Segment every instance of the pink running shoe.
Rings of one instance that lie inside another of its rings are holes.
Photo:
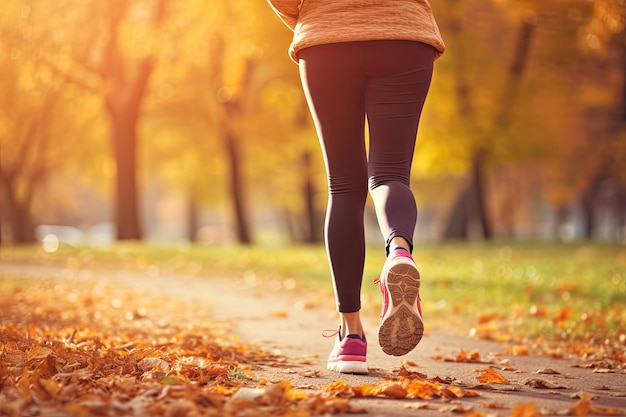
[[[326,337],[331,337],[337,335],[334,347],[329,356],[327,363],[327,369],[337,372],[343,373],[360,374],[368,374],[368,367],[366,361],[367,342],[364,334],[361,336],[354,334],[350,334],[341,339],[341,331],[332,331],[327,336],[326,331],[322,334]]]
[[[420,275],[415,263],[408,251],[395,249],[388,257],[380,276],[373,283],[379,283],[383,298],[381,317],[378,335],[380,345],[386,354],[397,356],[405,355],[417,346],[423,336],[424,330],[419,294],[420,286]]]

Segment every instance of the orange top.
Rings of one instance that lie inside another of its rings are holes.
[[[427,0],[268,0],[272,8],[285,24],[294,31],[293,41],[289,49],[290,56],[297,63],[299,49],[322,44],[355,41],[380,40],[406,40],[417,41],[431,45],[435,48],[436,59],[444,52],[445,47],[431,9]]]

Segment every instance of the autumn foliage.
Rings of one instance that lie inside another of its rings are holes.
[[[478,365],[475,386],[460,385],[453,377],[427,377],[417,363],[405,361],[400,368],[367,384],[351,385],[340,379],[317,391],[296,389],[290,380],[268,381],[255,375],[255,371],[267,366],[288,368],[295,365],[288,359],[258,347],[247,346],[230,337],[228,323],[211,320],[200,305],[156,297],[150,293],[126,288],[103,281],[76,278],[56,281],[9,280],[0,282],[0,309],[2,316],[0,327],[0,415],[12,417],[29,415],[80,416],[211,416],[244,417],[284,416],[295,417],[367,412],[367,408],[354,400],[369,398],[407,400],[406,409],[426,408],[446,413],[460,413],[470,416],[484,416],[472,405],[459,400],[481,396],[481,390],[496,385],[513,387],[514,383],[503,376],[503,371],[514,371],[505,359],[462,350],[454,357],[437,357],[442,361],[473,363]],[[621,409],[597,407],[589,395],[580,392],[577,402],[559,413],[584,417],[590,414],[605,415],[620,415]],[[510,410],[510,417],[529,417],[542,414],[533,403],[523,403]],[[523,383],[532,388],[562,389],[536,377]],[[486,409],[508,409],[506,405],[484,400],[474,403]],[[320,371],[310,370],[301,375],[315,378]]]
[[[1,297],[0,303],[3,319],[0,329],[0,415],[15,416],[28,415],[68,415],[77,416],[110,415],[142,416],[149,415],[257,416],[270,415],[308,415],[292,411],[299,398],[286,382],[269,388],[264,396],[255,403],[254,412],[227,399],[247,383],[260,384],[254,380],[251,371],[258,364],[278,361],[272,354],[233,343],[223,336],[224,326],[205,319],[182,306],[134,293],[123,292],[113,286],[95,283],[42,284],[30,290],[15,290]]]

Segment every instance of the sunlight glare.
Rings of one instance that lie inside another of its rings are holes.
[[[59,247],[59,239],[57,235],[50,233],[45,236],[42,240],[42,248],[44,252],[49,253],[53,253],[57,251]]]

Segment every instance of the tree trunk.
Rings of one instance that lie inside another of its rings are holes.
[[[320,231],[322,229],[318,222],[317,212],[315,208],[315,186],[312,177],[311,155],[309,150],[306,150],[302,156],[302,166],[304,182],[302,193],[305,204],[306,221],[307,227],[305,238],[306,243],[317,243],[321,242]]]
[[[592,199],[583,198],[582,203],[584,222],[584,236],[586,240],[591,240],[595,233],[596,225],[594,213],[594,207]]]
[[[566,239],[568,237],[564,235],[564,229],[571,220],[571,214],[570,209],[567,204],[561,202],[555,209],[555,217],[554,224],[552,232],[552,238],[557,241]]]
[[[492,239],[492,230],[489,221],[486,206],[484,201],[486,193],[484,189],[484,161],[485,153],[479,150],[474,155],[472,165],[471,175],[468,181],[462,184],[459,192],[452,209],[443,234],[443,239],[468,239],[470,236],[470,229],[473,224],[479,224],[481,229],[481,234],[484,239]]]
[[[244,196],[243,180],[241,159],[237,139],[231,129],[227,127],[224,133],[224,144],[229,164],[230,173],[229,177],[230,181],[229,186],[235,223],[237,241],[241,244],[251,244],[252,242],[250,227],[248,222],[247,207]]]
[[[187,237],[189,242],[196,243],[198,239],[197,238],[197,233],[199,225],[198,216],[199,216],[198,205],[193,190],[190,190],[187,201]]]
[[[450,239],[467,240],[469,237],[469,219],[467,207],[470,199],[471,188],[468,183],[464,183],[459,190],[456,200],[454,202],[443,232],[443,239]]]
[[[489,158],[489,140],[507,127],[510,121],[512,109],[516,100],[520,82],[528,60],[531,42],[535,27],[534,21],[526,20],[521,24],[516,45],[516,52],[510,66],[499,113],[495,115],[493,125],[482,137],[481,142],[476,148],[472,157],[472,164],[470,174],[470,184],[464,184],[461,188],[444,231],[444,238],[468,239],[469,235],[469,226],[474,222],[480,222],[483,237],[488,240],[494,237],[487,210],[487,191],[485,187],[485,165]],[[470,119],[475,116],[469,101],[469,86],[465,80],[461,80],[457,88],[461,116]],[[463,214],[461,210],[470,210]]]
[[[584,237],[588,240],[592,239],[595,235],[597,226],[597,218],[596,211],[598,206],[597,202],[598,192],[600,186],[602,182],[606,177],[601,170],[592,180],[587,187],[581,198],[581,205],[583,210],[584,224]]]
[[[485,183],[485,169],[486,151],[483,149],[478,149],[475,154],[473,160],[473,187],[474,203],[469,207],[473,208],[473,214],[471,217],[480,222],[483,238],[489,240],[493,238],[492,229],[487,211]]]
[[[108,27],[108,41],[105,47],[105,59],[99,72],[107,88],[105,102],[111,127],[111,138],[117,170],[115,189],[116,194],[114,212],[118,240],[139,240],[143,237],[139,216],[139,202],[137,178],[137,149],[138,145],[137,128],[141,113],[141,108],[154,65],[154,57],[148,56],[133,60],[123,56],[119,43],[120,28],[124,17],[131,4],[126,0],[122,1],[109,2]],[[166,13],[165,0],[160,0],[153,6],[152,23],[156,29],[164,20]]]
[[[111,122],[111,132],[117,173],[116,173],[114,214],[117,227],[117,240],[142,240],[142,232],[140,228],[137,179],[137,135],[136,131],[137,119],[121,110],[110,114]]]
[[[618,190],[615,206],[616,214],[617,228],[618,228],[616,236],[618,240],[622,241],[626,239],[626,186],[621,186]]]
[[[241,100],[241,96],[239,94],[233,97],[229,97],[222,102],[225,110],[225,117],[222,123],[222,131],[224,147],[229,164],[230,175],[229,176],[229,188],[230,192],[237,239],[238,243],[243,244],[252,244],[252,239],[244,187],[245,180],[242,171],[241,152],[239,146],[241,138],[238,135],[235,124],[239,122],[241,118],[243,104]],[[253,72],[255,67],[253,59],[247,59],[244,71],[242,75],[240,91],[246,91],[249,87]],[[217,47],[220,52],[218,56],[222,56],[224,46],[219,43]]]
[[[13,243],[34,243],[37,241],[35,233],[35,228],[30,213],[27,208],[19,204],[18,204],[13,214],[13,227],[12,225],[13,239]]]
[[[7,210],[8,223],[10,227],[12,242],[20,244],[36,242],[35,229],[33,220],[29,210],[30,206],[30,202],[19,201],[13,182],[10,178],[5,178],[2,182]]]

